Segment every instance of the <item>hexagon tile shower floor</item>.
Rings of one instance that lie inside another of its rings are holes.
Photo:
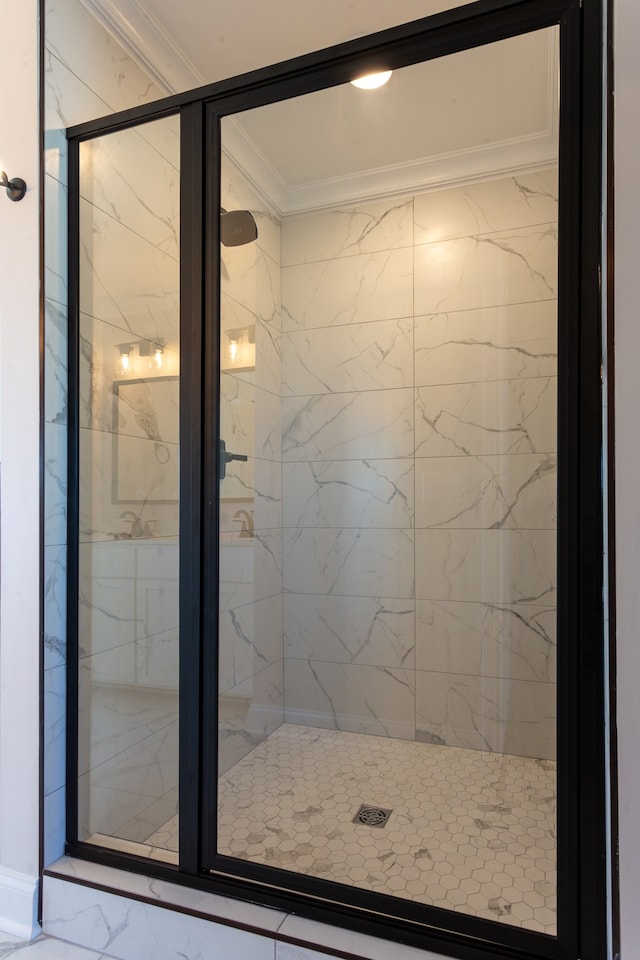
[[[555,794],[555,763],[551,761],[284,724],[219,779],[219,850],[224,854],[369,889],[554,935],[556,931]],[[363,804],[393,811],[384,828],[352,822]],[[177,817],[145,841],[152,846],[177,849]]]

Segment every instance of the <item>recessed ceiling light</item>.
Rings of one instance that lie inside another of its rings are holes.
[[[365,75],[351,81],[351,84],[362,89],[375,89],[380,87],[387,83],[393,71],[389,70],[388,71],[378,72]]]

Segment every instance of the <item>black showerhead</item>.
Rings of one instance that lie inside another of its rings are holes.
[[[222,244],[228,247],[243,245],[255,241],[258,235],[256,222],[251,212],[244,210],[227,211],[221,207],[220,226],[220,237]]]

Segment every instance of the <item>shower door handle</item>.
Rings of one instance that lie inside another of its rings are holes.
[[[219,480],[223,480],[226,476],[226,464],[232,461],[242,461],[246,462],[248,459],[248,455],[237,454],[226,451],[226,442],[220,438],[218,446],[218,476]]]

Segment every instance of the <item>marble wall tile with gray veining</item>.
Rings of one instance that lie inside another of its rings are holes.
[[[558,215],[558,172],[556,166],[536,173],[519,175],[416,195],[414,199],[414,243],[420,244],[505,230],[555,221]]]
[[[66,787],[61,787],[56,791],[44,797],[44,837],[43,868],[47,867],[63,856],[66,840]]]
[[[80,713],[80,747],[79,754],[80,774],[93,769],[139,744],[155,733],[164,729],[177,722],[178,708],[177,692],[145,688],[142,684],[106,684],[100,680],[100,660],[104,655],[81,660],[79,677]]]
[[[520,604],[511,606],[498,606],[491,609],[490,615],[483,619],[481,674],[486,675],[507,677],[518,680],[538,680],[555,684],[557,673],[557,643],[556,638],[557,616],[555,607],[542,607]]]
[[[281,529],[274,530],[256,530],[250,540],[239,540],[239,534],[235,534],[235,540],[225,538],[220,547],[219,573],[220,581],[220,609],[225,611],[282,593],[282,552],[283,534]]]
[[[80,657],[86,657],[126,644],[133,644],[141,628],[141,617],[137,612],[135,582],[133,578],[117,577],[106,579],[91,575],[81,568],[79,578],[79,635]]]
[[[283,659],[283,624],[282,595],[278,594],[260,601],[222,612],[219,619],[219,670],[218,689],[223,692],[236,686],[272,664]]]
[[[416,491],[416,527],[445,527],[499,529],[554,529],[556,521],[557,462],[555,454],[520,454],[500,457],[442,457],[420,458],[415,461]]]
[[[253,214],[258,231],[257,244],[272,260],[279,264],[281,251],[281,225],[280,220],[264,199],[250,184],[225,150],[225,128],[230,118],[224,117],[221,123],[222,145],[221,168],[221,206],[228,210],[247,209]]]
[[[256,599],[254,587],[254,539],[239,539],[239,531],[232,535],[226,535],[221,538],[219,553],[219,609],[222,611],[253,603]]]
[[[262,320],[240,304],[226,295],[221,296],[221,369],[227,373],[279,396],[281,392],[281,337],[278,331],[273,325]],[[241,331],[242,339],[239,349],[244,350],[251,347],[249,341],[252,336],[255,342],[252,348],[255,352],[254,357],[249,356],[249,361],[255,361],[255,366],[243,362],[242,356],[236,368],[229,354],[230,331]]]
[[[79,806],[79,815],[81,826],[78,835],[99,846],[117,848],[123,840],[125,852],[134,852],[149,856],[151,852],[126,846],[126,841],[140,841],[145,832],[149,836],[148,829],[155,830],[158,826],[149,823],[148,812],[154,804],[163,803],[146,796],[139,796],[120,790],[114,790],[103,787],[92,787],[91,792],[91,808],[88,801],[83,798]],[[175,811],[176,807],[175,802],[165,804],[165,812]],[[79,780],[79,789],[84,792],[85,788],[84,780],[89,778],[86,774]]]
[[[416,669],[429,671],[522,680],[555,681],[556,653],[556,612],[554,607],[447,601],[416,600]]]
[[[43,63],[45,87],[45,113],[44,122],[45,144],[45,172],[62,183],[67,182],[67,141],[64,132],[67,127],[84,120],[101,116],[108,112],[108,106],[83,82],[50,51],[46,48]]]
[[[382,598],[324,596],[297,594],[284,594],[284,634],[285,658],[321,660],[337,663],[359,663],[377,666],[412,669],[414,665],[414,601]]]
[[[221,293],[234,300],[270,326],[278,333],[281,329],[281,271],[279,265],[255,243],[231,247],[221,247],[220,269],[221,273]]]
[[[285,660],[285,722],[374,735],[413,739],[415,731],[414,718],[415,696],[413,671],[402,669],[364,665],[293,659]]]
[[[284,266],[322,260],[349,257],[354,255],[411,246],[412,242],[413,214],[413,199],[385,200],[360,205],[356,208],[344,207],[286,218],[282,226],[282,262]]]
[[[287,943],[276,943],[276,949],[275,960],[336,960],[335,955],[324,953],[320,953],[315,950],[308,950],[302,947]]]
[[[220,486],[221,496],[219,520],[219,529],[222,534],[238,534],[242,529],[242,524],[247,522],[247,517],[238,511],[247,510],[255,530],[273,529],[280,527],[282,520],[282,495],[281,490],[282,478],[281,463],[269,460],[254,460],[252,466],[252,474],[250,483],[246,478],[246,471],[242,471],[244,464],[233,461],[227,465],[227,476]],[[227,497],[227,477],[239,497]]]
[[[414,516],[414,461],[407,459],[373,460],[315,461],[282,464],[284,525],[289,527],[412,528]]]
[[[63,185],[68,182],[68,177],[66,147],[66,137],[62,129],[48,129],[44,130],[44,169],[45,177],[50,177]],[[45,63],[48,58],[45,53]]]
[[[68,296],[67,230],[67,210],[68,200],[67,187],[50,176],[46,176],[44,184],[45,221],[44,229],[45,259],[44,266],[45,270],[44,287],[45,297],[59,304],[66,305]]]
[[[66,307],[54,301],[46,299],[45,304],[44,372],[44,417],[47,422],[62,424],[67,423],[68,405],[68,377],[67,362],[68,340],[68,316]]]
[[[280,398],[270,393],[227,373],[222,373],[220,379],[220,424],[221,437],[226,441],[227,451],[261,459],[280,461],[281,453],[281,403]],[[239,473],[250,486],[252,474],[248,466]],[[231,492],[221,491],[221,496],[230,496]],[[238,463],[234,463],[234,469],[239,470]]]
[[[98,766],[89,773],[91,789],[105,789],[159,799],[177,785],[178,755],[177,721],[152,733],[138,743],[124,750]],[[101,829],[96,825],[93,832],[110,832]]]
[[[321,459],[331,460],[397,458],[412,456],[414,451],[414,415],[413,392],[410,388],[356,393],[332,394],[298,398],[285,398],[282,403],[283,428],[282,453],[284,462]]]
[[[118,831],[115,849],[122,849],[119,840],[124,839],[135,844],[145,843],[157,831],[177,814],[178,810],[177,790],[173,789],[159,799],[153,801],[141,811],[124,824]],[[148,856],[152,859],[163,859],[151,845],[147,854],[136,848],[130,851],[139,855]],[[168,844],[166,849],[177,849],[178,841],[178,826],[176,822],[176,841],[170,848]],[[103,842],[98,844],[109,846]]]
[[[119,43],[113,38],[78,0],[49,0],[46,12],[47,33],[46,44],[48,49],[76,75],[83,78],[87,84],[110,109],[91,116],[82,116],[72,122],[89,120],[108,112],[122,110],[158,99],[163,93],[143,69],[134,62]],[[84,39],[80,45],[77,41],[79,35]]]
[[[332,594],[344,596],[412,598],[414,590],[413,565],[414,537],[411,530],[326,529],[285,529],[284,542],[284,592],[307,594]]]
[[[45,796],[62,787],[65,783],[66,737],[66,667],[62,665],[44,671],[44,716],[45,720],[44,737],[44,790]]]
[[[110,78],[95,73],[82,75],[83,79],[61,61],[48,47],[50,43],[50,32],[47,24],[45,58],[45,165],[47,173],[66,183],[66,136],[52,136],[75,124],[103,116],[111,112],[109,103],[94,91],[103,88],[103,93],[108,93],[104,81]],[[178,123],[149,123],[140,125],[137,129],[139,136],[149,144],[177,170],[180,165],[180,136]],[[118,85],[118,78],[111,77],[112,89]],[[80,7],[75,0],[70,0],[74,7]],[[68,34],[68,21],[65,27]]]
[[[96,833],[115,836],[122,832],[123,826],[140,814],[153,802],[153,798],[142,794],[121,789],[113,789],[107,786],[96,786],[92,781],[92,773],[85,773],[78,778],[78,839],[87,839]]]
[[[556,563],[556,538],[554,532],[539,530],[497,530],[483,531],[447,529],[416,530],[416,596],[423,599],[473,601],[507,604],[529,604],[552,605],[555,601]]]
[[[424,741],[545,759],[555,759],[556,725],[555,684],[510,680],[416,671],[416,739]]]
[[[282,270],[282,324],[285,331],[363,323],[413,316],[413,248],[405,247],[340,259],[287,267]]]
[[[133,339],[143,338],[155,340],[162,338],[177,341],[179,329],[179,266],[177,261],[111,217],[82,200],[80,206],[80,311],[126,330]]]
[[[67,540],[67,433],[65,424],[45,423],[44,431],[45,439],[44,474],[44,545],[58,545],[65,544]]]
[[[557,372],[557,301],[549,300],[537,302],[417,317],[415,323],[415,382],[416,386],[548,376],[555,376]]]
[[[218,705],[218,730],[219,742],[218,767],[220,776],[249,752],[284,722],[284,702],[283,663],[281,660],[266,667],[251,677],[220,695]]]
[[[282,380],[283,395],[290,396],[352,391],[397,388],[412,386],[413,322],[411,318],[361,324],[352,324],[284,334],[282,344],[283,375]]]
[[[150,377],[144,380],[129,382],[125,380],[113,385],[115,389],[110,392],[117,397],[117,406],[114,415],[112,430],[123,437],[176,446],[179,440],[179,396],[177,381]]]
[[[556,378],[534,378],[520,380],[484,382],[416,388],[416,457],[479,456],[514,454],[548,453],[556,451],[557,391]]]
[[[45,546],[44,551],[44,670],[64,664],[66,660],[66,546]]]
[[[80,195],[92,204],[175,259],[179,256],[180,172],[141,136],[136,127],[103,136],[80,144]],[[167,125],[179,132],[179,118],[174,116],[155,121],[148,126]]]
[[[415,266],[415,314],[419,315],[454,311],[556,298],[557,262],[557,231],[554,223],[421,245],[414,248]]]
[[[142,504],[146,501],[158,501],[165,504],[174,501],[174,513],[177,515],[177,503],[179,495],[179,447],[177,443],[171,443],[160,438],[154,439],[131,436],[121,433],[114,442],[115,446],[114,463],[114,499],[125,505],[130,502]],[[145,531],[150,537],[154,531]],[[129,516],[130,521],[135,524],[135,519]],[[136,515],[134,510],[127,512],[123,512]]]

